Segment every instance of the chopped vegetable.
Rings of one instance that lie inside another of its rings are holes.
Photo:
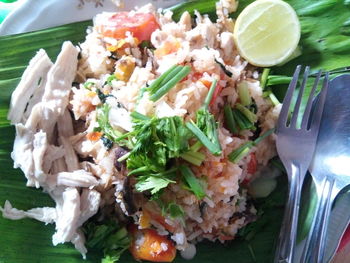
[[[96,27],[97,31],[105,37],[109,37],[117,39],[122,39],[126,37],[126,32],[131,32],[133,36],[139,40],[139,41],[150,40],[151,35],[159,26],[154,15],[149,13],[120,12],[118,12],[102,20],[97,21]]]
[[[176,39],[175,41],[165,41],[162,45],[162,46],[158,48],[154,51],[154,55],[159,58],[160,58],[166,55],[176,52],[181,46],[180,41],[179,43]]]
[[[193,173],[190,168],[184,165],[181,165],[179,168],[182,175],[187,186],[188,186],[188,190],[190,190],[199,200],[203,199],[206,195],[204,188],[203,190],[203,185],[201,184],[197,178]]]
[[[115,80],[117,80],[117,76],[116,78],[115,74],[111,74],[111,75],[107,77],[106,82],[103,84],[105,85],[109,84],[107,85],[112,85],[112,81]]]
[[[122,134],[122,133],[114,129],[113,128],[110,124],[109,121],[109,116],[110,106],[106,103],[101,106],[97,108],[97,120],[99,127],[100,131],[108,138],[113,141],[115,139],[123,135]]]
[[[255,174],[255,173],[257,170],[257,163],[258,165],[256,155],[255,153],[251,153],[250,156],[250,160],[248,164],[247,165],[247,172],[250,174]]]
[[[231,107],[229,105],[225,105],[224,109],[225,121],[227,127],[232,134],[238,134],[238,130],[236,122],[233,116]]]
[[[107,98],[109,97],[113,97],[112,95],[108,94],[104,94],[100,89],[96,89],[97,93],[97,94],[99,98],[102,103],[105,103]]]
[[[122,253],[130,247],[131,241],[128,233],[125,227],[120,227],[115,220],[111,220],[106,222],[96,222],[90,221],[84,224],[82,229],[86,237],[86,244],[88,248],[92,248],[97,249],[103,252],[104,256],[101,262],[108,262],[113,263],[118,261]]]
[[[139,230],[135,225],[131,227],[131,232],[133,236],[133,240],[130,247],[130,251],[134,258],[138,260],[146,260],[154,262],[172,262],[176,255],[176,249],[174,243],[168,239],[164,236],[159,235],[156,230],[150,229],[143,229]]]
[[[85,88],[91,91],[91,88],[96,84],[94,82],[88,81],[84,83],[83,86]]]
[[[242,105],[243,104],[238,103],[237,102],[235,106],[251,123],[255,123],[257,120],[257,116],[247,108]]]
[[[214,92],[217,82],[216,78],[212,83],[210,89],[202,107],[197,111],[196,116],[197,118],[196,125],[193,121],[186,123],[187,128],[192,132],[203,145],[207,147],[210,152],[215,155],[220,155],[222,152],[220,143],[218,138],[217,129],[217,125],[214,116],[209,112],[208,108]]]
[[[260,85],[262,89],[263,90],[264,90],[266,85],[269,74],[271,69],[269,68],[264,68],[262,74],[261,73]]]
[[[148,89],[150,93],[150,100],[155,101],[156,101],[166,94],[173,87],[190,73],[190,69],[192,69],[188,66],[176,66],[170,68],[170,72],[169,70],[163,74],[159,77],[160,81],[157,81],[158,79],[151,84]]]
[[[243,114],[237,109],[232,109],[232,113],[235,121],[240,129],[241,130],[254,129],[255,127],[253,123]]]
[[[199,166],[201,165],[205,158],[205,156],[204,154],[199,152],[198,152],[191,151],[184,153],[180,155],[181,158],[185,160],[194,165]]]
[[[130,78],[135,68],[135,60],[133,57],[129,56],[123,56],[121,59],[116,62],[115,69],[115,77],[120,80],[123,81],[127,82]]]
[[[250,141],[245,143],[235,150],[229,154],[229,160],[234,163],[236,163],[238,162],[249,153],[250,149],[254,146],[255,146],[268,136],[272,134],[275,130],[276,129],[271,129],[267,131],[259,137],[253,141]]]
[[[241,104],[244,106],[247,106],[251,104],[252,102],[252,100],[249,92],[248,85],[246,81],[241,81],[237,86],[239,96]]]
[[[162,207],[162,213],[165,214],[169,214],[171,218],[175,219],[176,218],[180,218],[184,217],[185,213],[182,207],[174,202],[170,202]]]
[[[91,132],[86,135],[86,138],[91,141],[96,141],[100,139],[103,133],[102,132],[94,131],[95,132]]]

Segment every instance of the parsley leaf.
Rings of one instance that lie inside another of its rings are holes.
[[[170,179],[170,178],[172,174],[171,174],[167,176],[163,174],[153,174],[149,175],[145,175],[139,176],[137,178],[138,181],[135,186],[136,190],[140,192],[150,190],[152,195],[158,193],[161,189],[165,188],[171,183],[175,183],[175,181]]]

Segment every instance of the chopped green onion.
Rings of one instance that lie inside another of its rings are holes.
[[[261,85],[262,90],[264,90],[267,83],[267,80],[271,69],[269,68],[264,68],[264,69],[261,76],[260,83],[260,87]]]
[[[185,66],[181,68],[181,69],[176,75],[165,84],[161,86],[154,92],[149,92],[153,95],[150,96],[150,100],[155,101],[156,101],[162,97],[164,95],[179,82],[190,73],[190,69],[192,69],[188,66]],[[163,80],[168,76],[166,76],[162,79]],[[173,69],[176,70],[176,69],[177,68]],[[161,83],[163,81],[159,82]]]
[[[193,173],[189,167],[182,165],[179,168],[181,173],[184,178],[185,181],[189,187],[190,191],[194,193],[195,195],[199,200],[204,198],[206,195],[202,185]]]
[[[130,156],[131,152],[129,152],[117,159],[118,162],[121,162],[125,160]]]
[[[229,105],[225,105],[224,109],[225,121],[227,127],[232,134],[238,134],[238,131],[236,122],[233,116],[231,107]]]
[[[259,143],[264,139],[273,133],[274,133],[275,129],[273,128],[271,129],[270,129],[256,139],[255,138],[254,143],[255,145]]]
[[[236,163],[238,162],[249,153],[250,149],[254,146],[255,146],[268,136],[272,134],[275,130],[274,128],[267,131],[255,140],[253,141],[249,141],[245,143],[235,150],[230,153],[228,157],[231,162]]]
[[[206,109],[207,109],[210,103],[214,93],[215,89],[216,89],[217,79],[214,79],[212,83],[211,82],[211,86],[207,95],[205,99],[204,103],[202,107]]]
[[[134,111],[129,115],[133,118],[139,120],[148,120],[151,118],[147,116],[135,111]]]
[[[247,106],[251,104],[252,102],[252,100],[249,92],[248,85],[246,81],[242,81],[237,85],[239,98],[240,98],[240,101],[243,106]]]
[[[255,114],[241,104],[237,102],[236,107],[251,123],[255,123],[257,121],[257,117],[256,114]]]
[[[238,148],[229,154],[229,160],[234,163],[236,163],[240,161],[243,157],[247,155],[252,147],[253,147],[254,143],[252,142],[248,142],[242,145]]]
[[[110,74],[112,75],[108,76],[108,78],[107,78],[105,83],[104,84],[104,85],[109,84],[107,85],[112,85],[112,81],[115,80],[117,80],[117,78],[114,74]]]
[[[266,83],[268,86],[284,84],[288,84],[292,81],[292,77],[283,76],[277,75],[269,75],[267,79],[267,83]]]
[[[232,112],[234,119],[238,125],[240,129],[240,130],[244,130],[251,129],[254,127],[253,123],[251,123],[249,119],[237,109],[233,109]]]
[[[180,155],[181,158],[194,165],[199,166],[201,165],[205,158],[205,155],[203,153],[199,152],[196,152],[191,151],[184,153]]]
[[[165,79],[168,74],[169,74],[179,66],[176,65],[174,65],[171,67],[159,77],[151,83],[149,87],[147,89],[150,93],[154,93],[158,88],[161,82]]]
[[[198,141],[190,147],[190,151],[195,152],[196,152],[200,149],[202,148],[203,144],[199,141]]]
[[[186,123],[186,126],[197,138],[212,154],[216,155],[220,155],[222,151],[221,152],[221,147],[219,147],[210,141],[208,137],[198,128],[196,124],[192,121]]]
[[[91,87],[95,85],[95,83],[93,82],[88,81],[84,83],[83,86],[84,88],[90,90],[91,92]]]
[[[280,103],[276,96],[271,92],[269,95],[269,97],[273,105],[275,106],[279,104],[280,104]]]
[[[182,66],[176,66],[174,70],[173,70],[167,75],[165,77],[161,82],[159,85],[159,87],[163,86],[164,85],[170,80],[176,76],[181,70],[182,68]]]

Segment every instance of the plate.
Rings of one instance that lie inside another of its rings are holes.
[[[175,4],[181,2],[180,0],[121,0],[124,2],[123,7],[118,7],[110,0],[48,0],[23,0],[20,6],[10,13],[0,26],[0,35],[9,35],[33,31],[80,21],[88,20],[92,18],[97,14],[103,11],[129,10],[137,6],[141,6],[150,2],[161,9]]]

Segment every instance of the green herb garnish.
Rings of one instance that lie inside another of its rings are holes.
[[[235,150],[229,154],[229,160],[234,163],[236,163],[238,162],[249,153],[250,149],[254,146],[255,146],[268,136],[272,134],[275,130],[274,128],[267,131],[259,137],[253,141],[249,141],[245,143]]]
[[[174,180],[176,176],[176,169],[171,169],[169,170],[161,173],[153,174],[149,174],[145,175],[137,176],[137,182],[135,186],[136,190],[140,192],[146,191],[150,190],[151,194],[155,194],[157,193],[164,188],[165,188],[171,183],[177,183]]]
[[[217,129],[217,124],[213,115],[209,111],[209,105],[213,95],[215,88],[216,88],[217,80],[215,79],[212,83],[208,94],[205,99],[203,106],[197,111],[196,116],[197,119],[195,124],[193,121],[186,123],[187,128],[191,131],[204,146],[207,147],[210,152],[215,155],[220,155],[222,152],[220,143],[218,138]]]
[[[181,165],[179,168],[187,187],[188,187],[188,190],[192,192],[199,200],[203,199],[206,195],[205,191],[203,188],[203,186],[197,178],[193,173],[190,168],[184,165]]]

